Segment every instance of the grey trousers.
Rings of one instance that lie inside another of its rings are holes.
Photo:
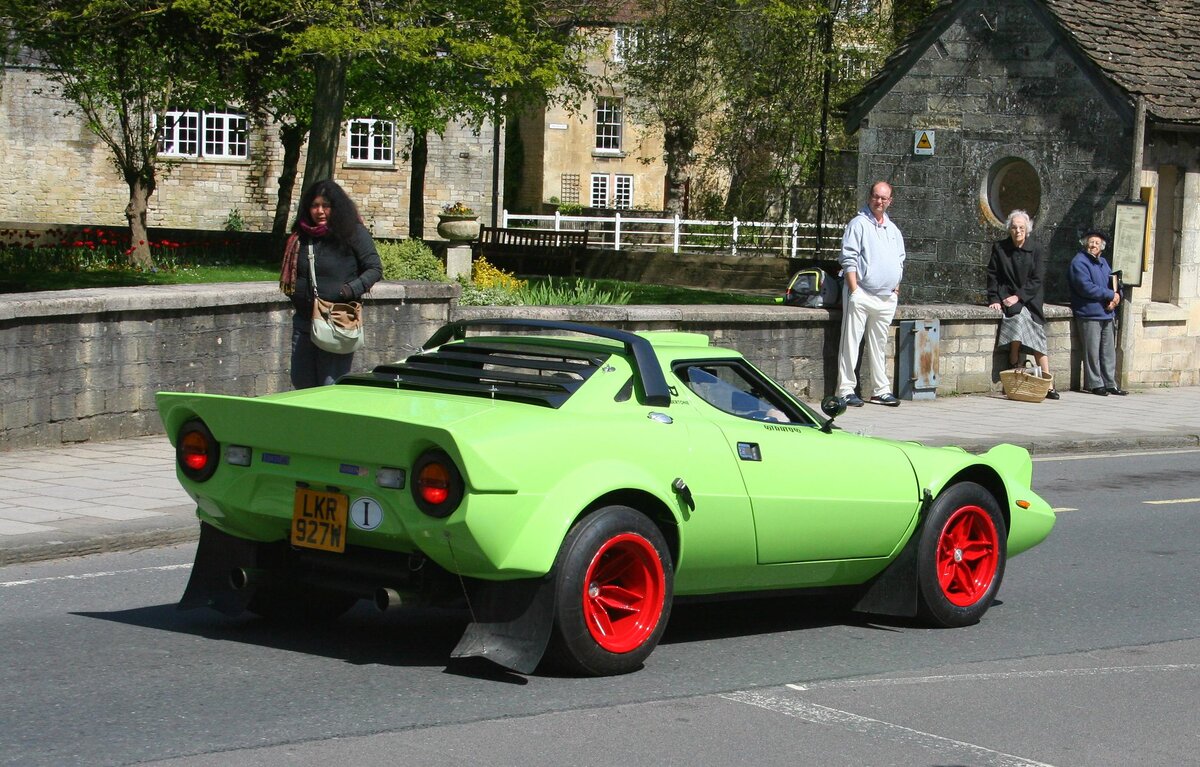
[[[1089,390],[1102,387],[1109,388],[1117,388],[1116,379],[1116,364],[1115,339],[1112,320],[1091,320],[1075,318],[1075,322],[1084,350],[1084,387]]]

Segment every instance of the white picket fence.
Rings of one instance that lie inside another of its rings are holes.
[[[610,217],[567,215],[557,212],[552,215],[513,214],[504,209],[501,221],[504,228],[516,227],[555,231],[587,229],[589,247],[614,249],[667,250],[673,253],[695,253],[789,257],[812,256],[817,252],[817,224],[796,221],[784,222],[723,221],[683,219],[677,215],[671,218],[645,218],[617,213]],[[822,249],[825,254],[838,252],[844,225],[827,223],[821,228],[824,233]]]

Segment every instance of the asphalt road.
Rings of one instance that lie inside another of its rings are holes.
[[[1034,485],[1061,513],[1049,541],[1010,562],[998,602],[978,626],[932,631],[906,622],[870,620],[824,600],[792,598],[678,607],[662,644],[641,671],[620,678],[588,679],[511,675],[480,662],[445,665],[464,623],[458,614],[379,614],[363,605],[333,626],[319,631],[276,628],[254,619],[175,610],[192,558],[189,546],[0,568],[0,765],[326,765],[335,760],[348,764],[481,765],[710,765],[743,764],[900,765],[1177,765],[1200,763],[1200,612],[1194,609],[1200,546],[1200,450],[1159,454],[1039,459]]]

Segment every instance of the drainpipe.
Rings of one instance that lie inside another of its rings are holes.
[[[1135,329],[1129,325],[1134,314],[1130,295],[1136,288],[1127,288],[1117,313],[1119,336],[1117,344],[1119,356],[1118,375],[1119,386],[1128,389],[1129,369],[1135,362],[1137,334],[1141,332],[1141,327]],[[1137,201],[1141,199],[1141,175],[1144,157],[1146,110],[1145,97],[1139,94],[1136,101],[1129,193],[1130,201]]]

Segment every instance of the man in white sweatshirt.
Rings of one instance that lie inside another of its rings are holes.
[[[837,396],[843,398],[848,406],[863,406],[864,400],[854,391],[857,383],[855,369],[864,336],[866,340],[866,362],[870,372],[870,402],[896,408],[901,403],[892,393],[885,366],[885,354],[889,328],[895,313],[906,253],[902,234],[886,212],[892,200],[893,190],[888,183],[881,181],[872,185],[869,200],[845,228],[840,259],[844,279],[843,316],[839,354]]]

